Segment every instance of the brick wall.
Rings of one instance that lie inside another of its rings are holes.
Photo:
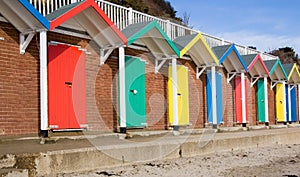
[[[248,101],[246,103],[248,107],[248,119],[249,123],[247,123],[251,126],[252,125],[256,125],[258,123],[257,110],[257,94],[256,96],[257,90],[257,82],[252,88],[251,85],[251,77],[250,75],[246,75],[247,77],[247,85],[248,97]]]
[[[0,135],[9,135],[32,134],[38,134],[39,124],[39,54],[37,48],[38,43],[37,43],[35,37],[27,48],[25,55],[19,55],[19,33],[13,26],[7,23],[0,22],[0,37],[4,37],[4,40],[0,40]]]
[[[226,127],[233,126],[234,126],[236,121],[235,118],[235,106],[234,102],[235,98],[234,89],[234,79],[231,80],[230,83],[227,83],[227,73],[225,69],[226,68],[218,68],[218,73],[219,71],[222,75],[222,82],[223,100],[223,118],[224,124],[222,125]]]
[[[269,114],[269,123],[270,125],[274,125],[276,122],[276,110],[275,93],[276,87],[274,87],[271,91],[271,82],[269,78],[268,80],[268,106],[269,110],[268,108]]]

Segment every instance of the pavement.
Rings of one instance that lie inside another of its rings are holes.
[[[244,128],[220,128],[217,130],[212,129],[180,130],[175,136],[173,131],[129,131],[128,134],[108,133],[84,132],[62,133],[57,133],[51,134],[49,139],[46,139],[45,144],[41,144],[41,139],[35,136],[0,138],[0,175],[7,176],[12,173],[18,173],[14,176],[41,176],[54,175],[60,173],[70,173],[76,171],[85,171],[102,168],[121,165],[127,163],[150,161],[154,159],[171,159],[183,157],[189,157],[201,154],[223,151],[242,148],[271,146],[275,144],[300,144],[300,124],[292,124],[294,125],[268,127],[260,126],[256,126]]]

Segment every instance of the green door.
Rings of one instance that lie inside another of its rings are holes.
[[[145,72],[145,62],[142,61],[138,58],[137,58],[126,56],[125,61],[125,89],[126,111],[126,127],[128,128],[132,128],[145,127],[146,125],[146,94],[145,87],[146,89]]]
[[[258,80],[257,87],[257,99],[258,115],[258,121],[261,122],[265,122],[266,118],[265,120],[265,93],[264,84],[264,80]]]

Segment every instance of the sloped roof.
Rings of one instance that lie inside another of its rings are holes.
[[[126,38],[93,0],[85,0],[62,7],[50,14],[45,17],[36,10],[33,6],[28,0],[0,0],[0,13],[21,32],[24,33],[32,31],[47,30],[54,30],[56,27],[61,26],[71,29],[75,30],[84,31],[88,33],[92,38],[101,48],[112,47],[117,47],[128,43]]]
[[[49,21],[38,12],[32,5],[28,0],[0,0],[0,12],[16,29],[22,33],[25,33],[31,31],[36,31],[44,29],[45,30],[49,30],[50,26],[50,25]]]
[[[182,57],[186,54],[190,56],[197,66],[208,65],[213,63],[217,65],[219,64],[219,62],[217,58],[203,37],[201,33],[197,33],[199,34],[195,34],[179,37],[177,38],[173,41],[178,49],[180,50],[180,57]]]
[[[293,63],[288,63],[290,64],[283,64],[283,67],[285,71],[289,78],[291,72],[292,72],[294,65]]]
[[[179,51],[175,45],[170,39],[157,22],[158,21],[148,21],[150,22],[145,22],[133,24],[130,25],[121,31],[127,37],[128,41],[128,46],[135,44],[138,45],[145,45],[150,50],[152,54],[159,56],[169,56],[176,55],[177,57],[181,56]]]
[[[62,16],[70,11],[74,8],[78,7],[79,6],[86,1],[80,1],[75,3],[74,3],[64,6],[60,8],[48,15],[45,17],[50,21],[52,21]]]
[[[266,66],[269,71],[270,76],[271,80],[275,81],[282,80],[287,80],[288,78],[288,77],[280,61],[280,60],[276,59],[278,60],[268,60],[264,61],[264,62]]]
[[[267,67],[263,61],[261,55],[259,54],[250,54],[248,55],[242,55],[242,57],[244,61],[248,68],[248,71],[252,78],[253,77],[258,77],[269,76],[269,71]]]
[[[50,31],[60,26],[81,31],[86,31],[101,48],[118,46],[128,43],[126,38],[95,2],[94,0],[85,0],[65,6],[57,10],[46,16],[46,17],[50,22]]]
[[[249,55],[242,55],[244,61],[247,67],[249,68],[250,64],[254,61],[257,56],[257,54],[251,54]]]
[[[289,64],[283,64],[283,67],[285,71],[288,76],[288,82],[291,83],[295,83],[293,84],[300,83],[300,76],[299,71],[296,64],[295,63],[291,63]]]
[[[219,60],[219,64],[223,64],[227,71],[230,72],[239,72],[243,71],[243,70],[247,72],[248,70],[248,69],[243,59],[236,48],[234,44],[230,45],[228,45],[212,47],[212,49],[215,54]]]

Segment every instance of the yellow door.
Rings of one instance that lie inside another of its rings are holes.
[[[188,80],[188,68],[184,66],[177,66],[177,88],[178,108],[178,125],[182,125],[181,126],[189,124],[189,101]],[[168,72],[169,77],[168,82],[168,97],[169,123],[172,125],[174,125],[173,103],[173,90],[172,84],[173,86],[172,75],[172,68],[170,65]]]
[[[285,89],[283,85],[284,84],[277,84],[276,87],[276,113],[277,121],[280,122],[285,122],[285,118],[284,103],[285,100],[283,99],[285,98],[284,93],[284,89]]]

